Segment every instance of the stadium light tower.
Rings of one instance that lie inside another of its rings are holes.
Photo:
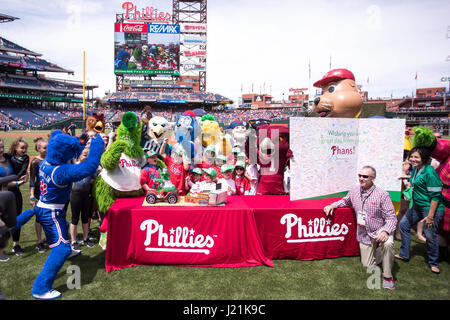
[[[180,32],[182,44],[181,45],[180,52],[187,51],[204,52],[200,56],[184,57],[184,61],[180,63],[180,75],[193,76],[198,76],[199,82],[199,91],[206,92],[206,34],[207,12],[207,0],[173,0],[173,12],[172,16],[173,24],[178,24],[188,26],[188,28],[183,27]],[[185,67],[189,65],[189,69]]]

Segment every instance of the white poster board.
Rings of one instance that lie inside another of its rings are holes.
[[[358,183],[358,174],[361,168],[366,165],[372,166],[377,170],[376,185],[389,192],[393,201],[400,201],[401,182],[398,178],[402,175],[402,167],[404,144],[405,119],[376,119],[322,118],[294,117],[290,120],[290,147],[293,152],[294,157],[290,165],[291,184],[290,189],[290,199],[295,200],[336,197],[340,196]]]

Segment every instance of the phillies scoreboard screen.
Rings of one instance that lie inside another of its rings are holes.
[[[147,75],[180,75],[180,26],[171,24],[153,24],[131,23],[115,23],[114,52],[114,70],[116,75],[126,74]]]

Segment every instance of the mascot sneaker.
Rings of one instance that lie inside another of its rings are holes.
[[[61,297],[61,293],[58,291],[53,289],[43,294],[32,294],[32,295],[34,299],[43,300],[52,300]]]

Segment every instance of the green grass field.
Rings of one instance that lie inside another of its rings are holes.
[[[94,248],[83,247],[82,255],[65,262],[54,284],[54,288],[63,293],[62,300],[109,300],[113,299],[140,300],[318,300],[326,299],[336,300],[402,300],[406,299],[443,300],[450,300],[450,265],[448,261],[440,263],[441,275],[433,275],[426,264],[426,246],[413,236],[411,247],[411,258],[409,262],[396,261],[393,270],[397,288],[393,291],[382,289],[369,289],[367,283],[371,275],[361,265],[359,257],[344,257],[332,259],[310,261],[274,260],[274,268],[263,266],[247,268],[212,268],[165,266],[155,265],[129,268],[106,273],[104,264],[105,254],[97,244]],[[8,262],[0,263],[0,285],[3,293],[8,300],[31,300],[31,288],[50,251],[41,254],[35,249],[36,237],[33,218],[22,230],[20,243],[26,253],[19,258],[11,253],[12,243],[11,239],[6,252],[11,258]],[[67,282],[71,274],[67,272],[71,265],[77,265],[81,271],[81,289],[68,289]],[[0,138],[4,140],[7,147],[14,138],[0,133]],[[24,138],[30,142],[29,155],[36,155],[31,137]],[[29,195],[28,185],[21,188],[24,199],[28,199]],[[98,220],[93,220],[91,229],[98,232]],[[30,207],[28,201],[24,201],[24,210]],[[395,245],[397,254],[400,244],[396,240]],[[71,215],[70,208],[66,219],[70,220]],[[82,234],[80,224],[78,233]],[[41,134],[46,137],[47,132]]]

